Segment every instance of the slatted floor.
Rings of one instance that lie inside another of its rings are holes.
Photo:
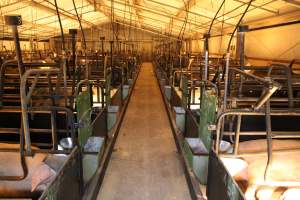
[[[184,174],[183,168],[180,162],[175,143],[159,89],[154,73],[152,63],[144,63],[141,68],[141,71],[138,78],[118,137],[104,179],[102,186],[100,189],[97,199],[106,200],[172,200],[176,199],[181,200],[190,199],[190,195]]]

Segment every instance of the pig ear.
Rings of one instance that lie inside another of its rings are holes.
[[[31,192],[33,192],[41,185],[50,183],[53,177],[55,177],[56,174],[54,170],[53,170],[47,165],[43,163],[38,167],[38,169],[34,171],[32,175],[31,186]]]

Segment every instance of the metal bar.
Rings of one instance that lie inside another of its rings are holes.
[[[233,110],[228,110],[224,112],[219,115],[216,124],[216,141],[215,145],[216,153],[219,154],[219,147],[221,136],[221,130],[223,123],[224,117],[227,116],[231,115],[254,116],[263,116],[267,113],[263,112],[259,112],[248,109],[237,109]],[[289,112],[284,111],[278,112],[272,112],[271,110],[270,115],[271,116],[300,116],[300,112]]]
[[[77,30],[75,29],[71,29],[70,28],[69,33],[71,33],[72,52],[72,62],[73,62],[71,66],[72,66],[73,70],[72,69],[73,74],[72,79],[72,93],[73,95],[75,91],[76,81],[76,63],[77,65],[76,60],[76,38]],[[74,98],[71,98],[70,104],[71,108],[72,106],[73,108]]]
[[[57,142],[57,138],[56,133],[57,135],[56,119],[57,113],[52,111],[51,112],[51,127],[52,139],[53,147],[52,145],[53,150],[57,150],[58,148]],[[48,74],[47,78],[48,76],[48,85],[49,91],[51,95],[52,106],[55,106],[56,102],[55,103],[55,98],[53,98],[53,89],[50,76]]]
[[[29,102],[33,92],[36,86],[39,76],[39,75],[40,74],[36,75],[34,80],[30,88],[26,97],[26,102]]]
[[[236,155],[238,154],[239,144],[240,134],[241,122],[242,116],[240,115],[239,114],[237,119],[236,126],[235,139],[234,150],[234,154]]]
[[[237,158],[250,157],[265,156],[266,154],[266,152],[264,151],[258,151],[254,152],[242,153],[238,155],[229,154],[219,153],[219,156],[222,157]],[[296,153],[300,152],[300,149],[294,148],[289,148],[287,149],[273,150],[273,155],[277,154],[281,154]]]
[[[16,61],[14,60],[9,60],[5,61],[2,65],[0,71],[1,69],[0,74],[0,105],[3,106],[3,101],[4,89],[5,77],[5,73],[6,67],[11,63]]]
[[[68,104],[67,89],[67,66],[65,54],[65,52],[63,49],[62,63],[63,79],[64,88],[63,86],[64,91],[64,95],[65,105],[67,108]]]
[[[295,138],[296,137],[300,137],[300,131],[272,131],[273,138],[287,138],[291,137]],[[253,136],[266,135],[266,132],[264,131],[240,131],[240,135],[249,136]],[[224,135],[229,136],[236,135],[236,132],[226,131],[224,131]]]
[[[223,110],[224,111],[226,110],[227,98],[228,88],[228,84],[229,68],[230,56],[230,52],[228,51],[226,55],[226,63],[225,70],[224,89],[223,107],[222,111]]]

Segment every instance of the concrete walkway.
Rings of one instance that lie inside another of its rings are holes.
[[[114,148],[110,162],[105,175],[103,183],[98,195],[97,199],[106,200],[181,200],[190,199],[188,187],[186,182],[182,165],[180,162],[171,129],[156,79],[153,71],[153,67],[151,63],[144,63],[142,67],[130,101],[125,116],[121,129]]]

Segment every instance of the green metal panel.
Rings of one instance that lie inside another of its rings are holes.
[[[78,130],[78,134],[79,142],[80,146],[84,146],[84,145],[89,137],[92,135],[91,116],[91,106],[90,95],[89,91],[83,91],[78,95],[76,99],[77,113],[77,119],[79,126]]]
[[[186,112],[184,108],[175,106],[173,109],[174,109],[176,117],[176,125],[179,129],[182,132],[180,133],[184,133],[185,129],[185,114]]]
[[[117,115],[119,110],[119,106],[108,106],[107,109],[107,127],[108,131],[112,129],[115,124],[117,120]]]
[[[199,130],[199,137],[202,141],[207,149],[209,151],[211,147],[211,132],[212,131],[208,130],[208,126],[215,123],[216,115],[216,96],[209,93],[209,91],[205,91],[203,94],[201,105],[200,117]]]
[[[170,85],[165,85],[164,88],[164,92],[166,96],[168,101],[170,101],[171,97],[171,91],[172,89]]]
[[[193,170],[196,176],[201,184],[205,185],[207,184],[208,166],[208,156],[204,155],[199,156],[195,155],[194,154],[193,161]]]
[[[186,157],[191,168],[193,168],[193,154],[191,150],[187,141],[185,139],[182,144],[183,149],[185,157]]]
[[[126,99],[129,93],[130,86],[128,85],[123,85],[123,99]]]

